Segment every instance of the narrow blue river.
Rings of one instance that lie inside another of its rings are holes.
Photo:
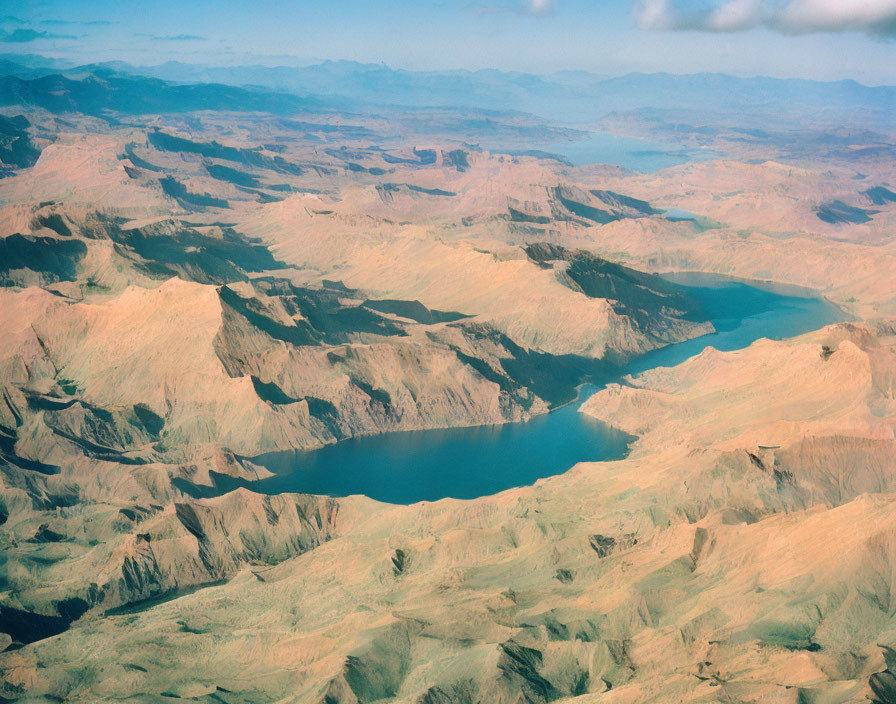
[[[269,453],[254,460],[276,473],[273,477],[246,485],[255,491],[271,494],[297,492],[338,496],[362,494],[388,503],[406,504],[449,497],[468,499],[534,483],[537,479],[563,473],[579,461],[610,460],[625,457],[632,438],[577,411],[582,402],[605,384],[654,367],[675,365],[711,346],[723,351],[743,348],[760,338],[785,339],[846,319],[842,310],[808,292],[753,282],[747,283],[707,274],[679,274],[666,277],[689,288],[692,295],[700,300],[718,332],[653,351],[630,361],[611,377],[582,387],[577,401],[528,422],[479,427],[400,432],[354,438],[313,451]],[[220,494],[242,484],[223,476],[214,493]]]

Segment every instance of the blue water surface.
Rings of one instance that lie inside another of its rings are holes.
[[[608,377],[582,387],[577,401],[527,422],[475,427],[399,432],[353,438],[313,451],[269,453],[254,460],[276,473],[273,477],[250,483],[252,490],[270,494],[297,492],[335,496],[361,494],[386,502],[406,504],[449,497],[469,499],[532,483],[541,478],[565,472],[577,462],[620,459],[626,455],[632,437],[577,411],[582,402],[609,382],[659,366],[674,366],[710,347],[727,351],[746,347],[759,338],[786,339],[847,318],[835,305],[795,288],[743,282],[706,274],[677,274],[666,277],[690,288],[690,293],[700,300],[717,332],[650,352],[634,359]],[[221,493],[245,483],[222,476],[214,493]]]
[[[507,151],[519,153],[528,150],[561,156],[574,165],[579,166],[591,164],[610,164],[620,166],[644,173],[652,173],[662,169],[694,161],[703,161],[722,157],[720,153],[709,149],[691,148],[675,144],[666,144],[645,140],[620,136],[604,132],[590,132],[586,138],[559,142],[542,143],[527,145],[527,150],[503,150],[499,147],[493,147],[490,151]]]

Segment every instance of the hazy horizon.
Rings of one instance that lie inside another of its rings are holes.
[[[84,66],[97,66],[121,63],[140,69],[160,68],[169,65],[180,65],[203,69],[301,69],[330,64],[344,63],[368,67],[377,66],[391,71],[426,74],[476,74],[493,72],[508,75],[527,75],[547,78],[567,74],[581,73],[605,80],[641,75],[666,75],[679,77],[716,75],[748,80],[765,78],[786,81],[790,80],[829,83],[852,82],[868,88],[885,88],[896,87],[896,77],[890,82],[875,83],[850,77],[824,79],[783,75],[777,76],[764,73],[703,70],[685,71],[673,71],[658,69],[654,71],[640,70],[623,71],[610,73],[578,68],[563,68],[541,71],[534,70],[528,71],[490,67],[468,68],[408,68],[383,62],[321,57],[261,56],[231,63],[219,63],[200,61],[190,61],[175,57],[152,63],[139,63],[116,59],[89,61],[78,61],[61,56],[54,56],[52,52],[7,52],[0,53],[2,57],[33,57],[62,62],[59,70],[67,70]]]
[[[581,70],[605,76],[661,72],[676,74],[721,73],[744,77],[761,76],[829,81],[852,79],[869,86],[896,84],[896,62],[892,61],[896,28],[896,1],[760,0],[677,2],[670,0],[614,0],[602,3],[568,0],[451,1],[414,3],[392,0],[374,5],[347,0],[324,6],[311,2],[268,2],[249,7],[231,2],[216,3],[200,2],[173,10],[160,2],[139,3],[92,0],[72,7],[57,0],[13,1],[0,21],[0,49],[5,53],[43,55],[80,64],[120,60],[143,67],[172,61],[209,66],[298,65],[345,60],[416,71],[492,69],[539,74]]]

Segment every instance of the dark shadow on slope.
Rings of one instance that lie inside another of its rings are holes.
[[[14,270],[26,269],[39,273],[44,282],[49,283],[60,281],[73,281],[77,279],[78,265],[87,253],[87,247],[84,242],[77,240],[62,240],[50,237],[28,236],[14,234],[0,240],[0,284],[8,286],[15,285],[15,279],[10,275]]]

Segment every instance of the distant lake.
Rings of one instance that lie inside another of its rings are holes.
[[[675,207],[666,209],[663,212],[664,217],[669,220],[676,221],[686,221],[684,220],[696,221],[699,217],[698,215],[692,212]]]
[[[448,497],[469,499],[532,483],[539,479],[565,472],[577,462],[620,459],[626,456],[631,437],[577,411],[582,402],[608,382],[658,366],[675,366],[709,346],[722,350],[742,349],[761,337],[783,340],[847,318],[838,307],[796,288],[744,282],[707,274],[679,274],[666,277],[689,288],[689,292],[701,301],[718,332],[653,351],[632,360],[610,378],[583,387],[576,402],[524,423],[392,433],[348,439],[314,451],[270,453],[254,459],[275,473],[271,478],[249,483],[222,477],[213,493],[220,494],[242,485],[266,494],[295,492],[341,496],[360,493],[385,502],[405,504]],[[207,490],[181,485],[186,490],[206,495]]]
[[[539,151],[560,156],[577,166],[599,163],[617,165],[644,173],[652,173],[661,169],[694,161],[701,161],[717,158],[722,155],[711,150],[685,148],[680,145],[660,143],[599,132],[593,132],[585,139],[531,145],[528,149]],[[523,153],[518,146],[515,153]]]

